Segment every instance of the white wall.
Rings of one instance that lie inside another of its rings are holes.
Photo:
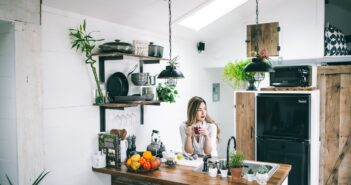
[[[164,56],[168,57],[168,48],[167,35],[159,35],[134,29],[89,17],[48,7],[43,6],[42,39],[43,110],[45,159],[45,168],[51,172],[46,179],[46,184],[106,184],[110,183],[110,176],[92,172],[90,156],[97,148],[97,135],[99,131],[99,108],[92,105],[92,92],[95,86],[90,69],[82,60],[82,56],[70,48],[70,41],[68,35],[68,29],[77,27],[86,17],[88,30],[100,30],[93,35],[97,38],[105,38],[105,41],[111,41],[117,38],[127,42],[131,42],[136,39],[141,40],[152,41],[156,44],[165,46]],[[209,103],[209,111],[212,117],[226,127],[230,127],[232,122],[227,119],[231,115],[233,110],[223,110],[222,103],[229,107],[232,101],[226,99],[224,94],[220,103],[212,103],[212,82],[220,82],[219,70],[209,70],[202,67],[202,63],[192,41],[180,40],[174,37],[173,44],[174,56],[180,55],[180,70],[185,74],[185,79],[180,80],[177,87],[180,94],[175,103],[163,103],[159,106],[145,106],[144,125],[140,125],[139,118],[132,124],[133,131],[137,136],[137,150],[145,150],[150,141],[151,130],[155,129],[160,131],[161,137],[167,149],[181,151],[180,139],[178,126],[186,119],[186,108],[188,100],[193,96],[202,96]],[[106,77],[117,71],[127,74],[138,61],[131,58],[120,61],[106,61]],[[123,111],[119,110],[107,110],[107,127],[117,124],[117,116],[139,115],[139,107],[134,108],[127,108]],[[157,75],[167,64],[163,62],[159,65],[144,65],[144,72]],[[222,85],[222,94],[228,93],[231,91],[223,91],[226,87]],[[222,132],[227,134],[225,127]],[[222,137],[224,142],[226,137]]]
[[[284,60],[312,58],[319,58],[323,56],[324,52],[323,28],[324,24],[324,1],[318,0],[297,0],[293,1],[289,0],[270,0],[268,1],[259,1],[259,23],[278,22],[281,29],[279,33],[279,44],[281,47],[279,54]],[[247,3],[235,10],[229,15],[233,19],[230,22],[231,27],[224,32],[217,36],[215,40],[206,41],[206,50],[203,55],[204,65],[211,67],[223,67],[228,61],[246,57],[246,25],[255,24],[255,0],[249,0]]]
[[[18,184],[18,176],[17,143],[16,111],[15,82],[15,47],[14,24],[8,22],[0,21],[0,83],[1,87],[0,96],[0,184],[6,184],[5,173],[9,176],[13,183]]]
[[[41,1],[39,0],[1,0],[0,5],[0,19],[9,20],[14,20],[24,22],[31,23],[39,25],[40,23],[40,5]]]

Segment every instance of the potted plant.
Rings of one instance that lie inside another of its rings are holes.
[[[92,58],[92,52],[95,47],[95,43],[99,41],[102,41],[104,39],[95,39],[91,36],[92,32],[87,32],[86,29],[86,22],[85,18],[83,22],[78,28],[74,29],[69,29],[70,32],[69,35],[72,43],[71,48],[75,48],[77,51],[79,50],[84,54],[85,58],[84,60],[86,64],[89,64],[91,68],[94,75],[94,77],[97,89],[97,93],[96,100],[95,98],[96,103],[103,103],[104,101],[104,96],[100,86],[100,82],[98,78],[96,69],[94,65],[97,61]]]
[[[176,86],[167,86],[169,85],[159,83],[156,89],[157,94],[160,101],[174,103],[175,101],[176,96],[177,98],[178,93],[175,87]]]
[[[267,184],[266,183],[268,180],[268,171],[269,171],[267,167],[263,165],[262,165],[258,167],[257,170],[256,174],[257,182],[261,185]]]
[[[242,172],[243,168],[243,163],[245,158],[243,153],[238,151],[237,151],[230,153],[229,158],[229,165],[230,171],[232,175],[232,178],[236,179],[240,179],[241,177]]]
[[[223,72],[224,80],[226,82],[234,89],[235,88],[239,88],[242,84],[243,82],[247,83],[249,79],[253,79],[254,77],[254,73],[250,72],[243,72],[243,70],[247,64],[251,62],[251,59],[249,58],[244,60],[240,59],[239,59],[234,62],[231,61],[225,65]]]
[[[246,175],[247,177],[247,179],[249,182],[253,181],[253,180],[255,176],[253,171],[252,168],[249,168],[249,169]]]
[[[33,185],[37,185],[43,180],[45,176],[49,174],[51,172],[46,172],[44,169],[34,181],[32,184]],[[6,173],[6,178],[8,182],[9,185],[13,185],[12,181],[10,179],[7,175]]]
[[[221,177],[223,178],[227,177],[228,171],[228,169],[224,161],[223,160],[220,164],[220,169]]]

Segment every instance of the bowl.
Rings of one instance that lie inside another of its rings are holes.
[[[134,85],[139,86],[141,86],[146,85],[148,78],[148,73],[135,73],[131,74],[131,81],[132,81]]]
[[[154,94],[144,94],[143,97],[144,97],[146,101],[150,101],[154,99]]]

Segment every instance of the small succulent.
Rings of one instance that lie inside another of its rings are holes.
[[[257,173],[262,174],[268,173],[268,171],[269,171],[267,167],[263,165],[259,166],[257,169]]]
[[[253,170],[250,168],[249,167],[248,174],[254,174]]]

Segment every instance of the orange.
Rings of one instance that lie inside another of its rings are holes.
[[[150,151],[146,151],[143,153],[143,157],[148,160],[150,160],[152,157],[152,153]]]
[[[127,166],[130,167],[132,162],[132,161],[133,160],[129,159],[127,161]]]

